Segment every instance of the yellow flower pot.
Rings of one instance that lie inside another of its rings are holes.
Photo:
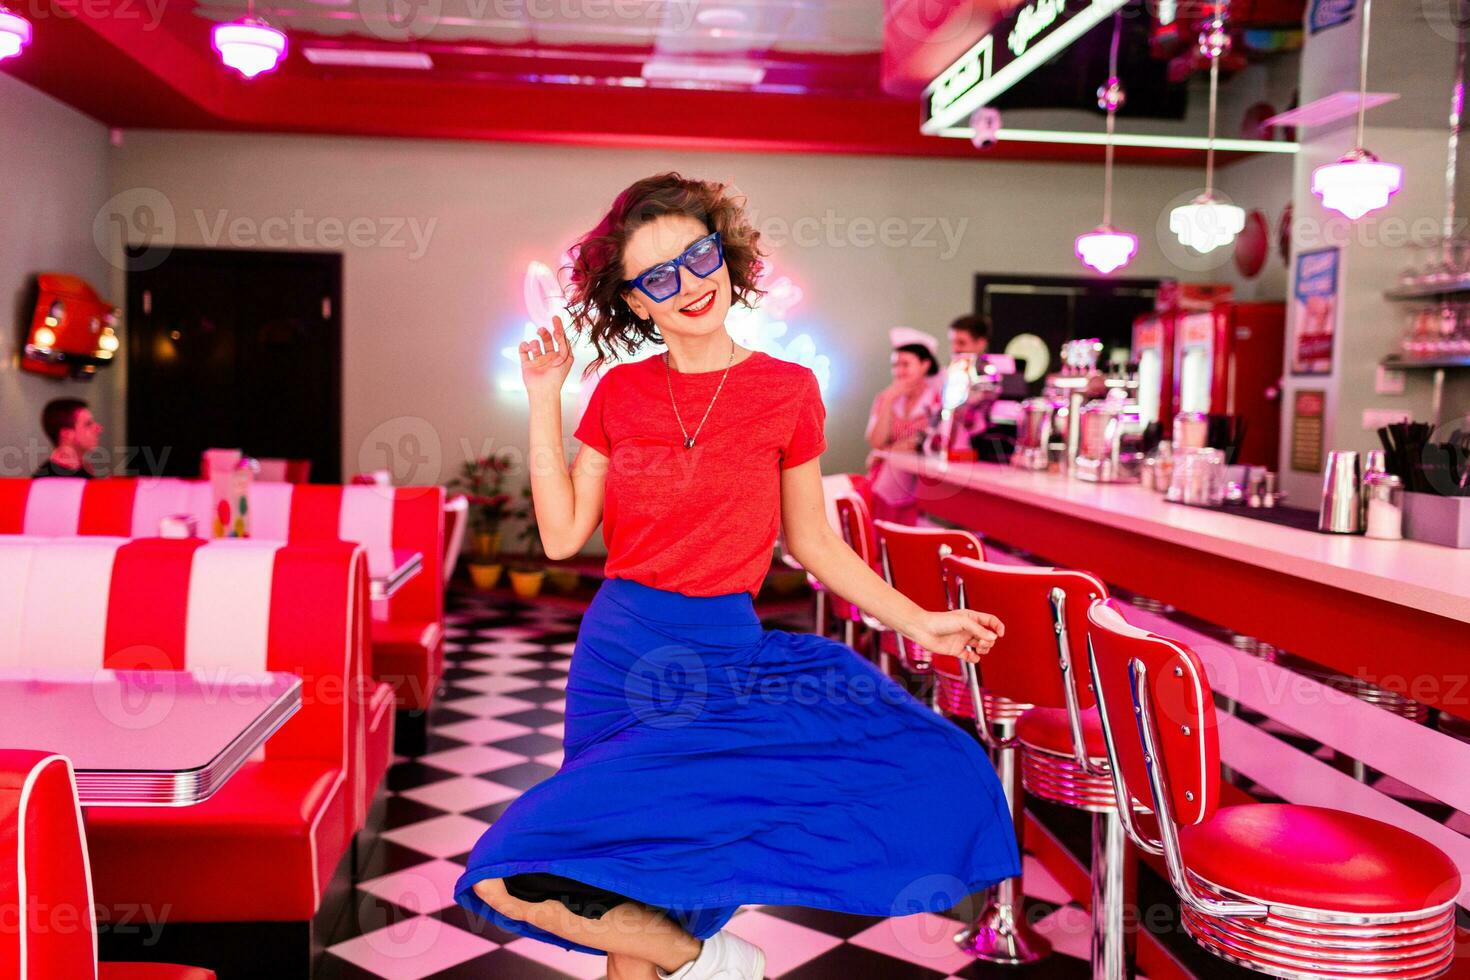
[[[520,570],[512,570],[508,573],[514,593],[518,597],[524,599],[532,599],[539,595],[546,573],[543,569],[526,571]]]
[[[577,570],[569,568],[558,568],[554,567],[546,569],[546,581],[557,593],[568,594],[576,591],[580,582],[580,575]]]
[[[485,563],[472,563],[468,565],[471,578],[475,588],[485,591],[493,589],[499,582],[504,566],[498,563],[493,564]]]

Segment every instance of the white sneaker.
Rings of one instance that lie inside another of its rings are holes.
[[[763,980],[765,960],[763,951],[758,947],[727,931],[721,931],[704,941],[699,956],[670,974],[656,967],[657,976],[662,980]]]

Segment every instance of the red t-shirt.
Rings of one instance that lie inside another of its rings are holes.
[[[693,434],[725,371],[667,374],[662,355],[616,366],[603,376],[591,396],[574,436],[608,457],[603,524],[608,553],[604,575],[696,597],[758,591],[769,568],[780,521],[780,470],[814,459],[825,450],[825,412],[815,375],[807,368],[757,351],[734,365],[692,448],[686,449],[671,403],[670,381],[685,428]]]

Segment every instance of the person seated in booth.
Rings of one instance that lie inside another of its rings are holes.
[[[73,398],[60,398],[51,401],[44,407],[41,418],[42,427],[54,448],[46,461],[33,473],[33,477],[67,477],[92,478],[94,474],[85,456],[97,448],[102,430],[85,401]]]
[[[873,402],[865,433],[868,444],[876,452],[882,450],[917,452],[931,425],[932,418],[940,409],[938,341],[932,336],[908,327],[897,327],[890,330],[892,383],[877,394]],[[889,465],[882,459],[870,454],[868,461],[868,474],[873,495],[873,517],[911,525],[917,521],[916,476]]]

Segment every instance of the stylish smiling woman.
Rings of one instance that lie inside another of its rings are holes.
[[[520,349],[529,400],[533,503],[546,553],[553,558],[576,554],[602,521],[607,545],[606,576],[581,623],[568,678],[563,766],[517,799],[479,840],[455,891],[459,902],[505,929],[571,949],[608,955],[608,980],[760,980],[763,952],[721,928],[745,904],[784,904],[880,915],[942,910],[972,892],[1019,873],[1019,857],[1004,797],[985,753],[971,737],[921,705],[850,649],[826,637],[764,629],[752,608],[781,526],[790,552],[825,586],[929,650],[975,661],[1004,633],[1002,623],[982,612],[925,610],[891,588],[839,539],[826,521],[819,463],[825,414],[816,380],[808,369],[735,344],[724,324],[732,302],[755,303],[761,251],[739,201],[722,185],[663,174],[632,184],[573,250],[572,325],[589,336],[601,362],[662,342],[666,353],[615,366],[601,378],[574,433],[582,445],[568,470],[563,450],[560,391],[573,362],[559,319]]]

